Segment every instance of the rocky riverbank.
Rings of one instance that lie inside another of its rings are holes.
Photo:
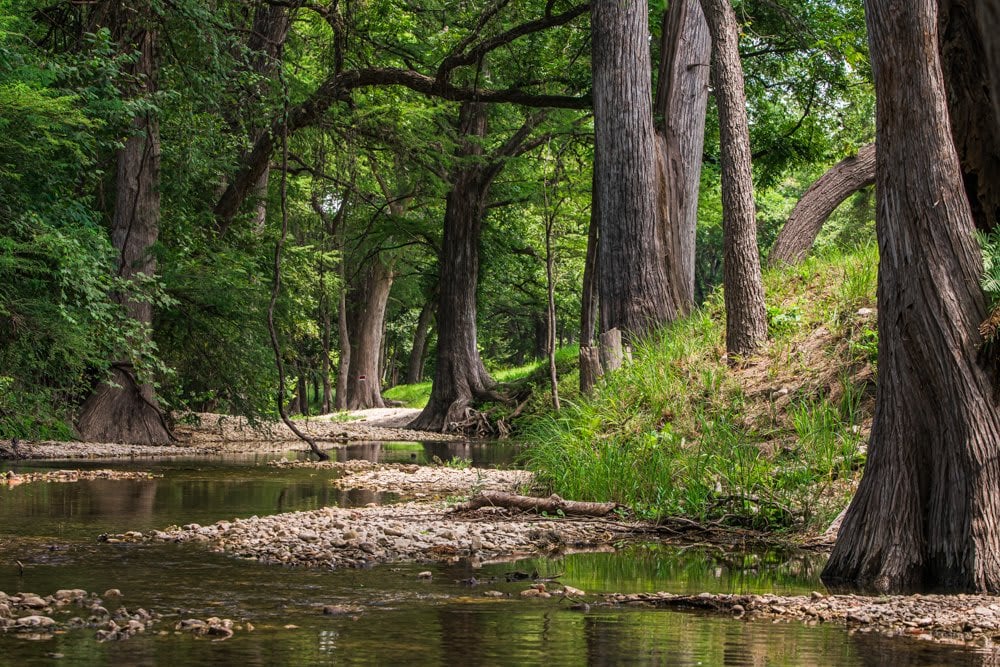
[[[814,591],[810,596],[800,596],[703,594],[692,596],[663,593],[606,596],[604,604],[699,610],[705,610],[744,619],[758,618],[779,621],[798,621],[813,625],[824,623],[844,624],[852,632],[876,632],[889,636],[904,636],[926,641],[987,647],[1000,646],[1000,597],[976,595],[902,595],[871,597],[851,595],[825,595]]]
[[[180,415],[174,433],[178,441],[168,445],[142,445],[119,443],[99,443],[68,441],[22,441],[0,448],[0,458],[25,459],[136,458],[159,458],[251,453],[279,453],[289,451],[308,451],[308,445],[297,437],[282,423],[266,422],[251,424],[245,418],[211,413]],[[441,442],[460,441],[465,438],[457,435],[406,429],[405,425],[419,414],[419,410],[403,408],[386,408],[325,415],[297,421],[297,426],[316,441],[322,450],[334,449],[347,443],[360,441],[401,442]]]
[[[32,639],[47,639],[68,630],[87,628],[95,630],[95,637],[100,641],[122,640],[147,631],[161,619],[160,614],[140,608],[130,611],[124,606],[120,606],[112,612],[106,608],[110,601],[123,597],[119,589],[111,589],[102,596],[79,589],[64,589],[44,597],[33,593],[8,594],[0,591],[0,630],[17,634]]]
[[[12,471],[0,472],[0,484],[10,487],[18,486],[22,484],[38,482],[57,483],[70,483],[89,480],[150,480],[161,476],[149,472],[131,471],[119,471],[106,469],[98,470],[78,470],[74,469],[45,472],[36,472],[16,473]]]
[[[382,464],[361,460],[352,460],[342,462],[277,461],[268,464],[277,467],[308,468],[339,471],[343,474],[332,482],[337,488],[350,489],[360,489],[391,493],[407,498],[425,499],[467,494],[485,490],[517,492],[531,483],[533,477],[530,472],[521,470],[504,470],[477,468],[456,468],[445,466],[423,466],[412,464]]]
[[[450,512],[445,504],[424,502],[356,509],[331,508],[220,522],[206,526],[194,524],[143,533],[136,531],[103,537],[110,542],[201,542],[211,550],[266,563],[325,568],[368,567],[376,564],[409,561],[455,561],[467,558],[472,564],[574,550],[597,549],[631,534],[632,526],[603,520],[560,520],[527,515],[513,515],[499,508],[488,507],[463,513]]]

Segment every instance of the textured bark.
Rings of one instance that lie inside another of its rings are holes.
[[[756,232],[756,219],[751,168],[751,156],[743,74],[738,47],[739,30],[735,14],[728,0],[701,0],[713,38],[713,73],[717,105],[719,110],[724,240],[724,296],[726,311],[727,350],[731,357],[751,355],[767,337],[767,325],[763,286]]]
[[[581,301],[581,317],[580,340],[581,349],[593,344],[599,303],[599,284],[598,277],[599,255],[599,203],[596,187],[596,175],[598,167],[595,154],[594,175],[592,181],[592,200],[583,278]]]
[[[415,328],[413,342],[407,366],[406,384],[412,384],[419,383],[422,379],[425,354],[430,328],[434,315],[434,306],[433,302],[428,302],[422,308]]]
[[[383,328],[385,312],[394,276],[392,270],[377,255],[368,260],[367,265],[359,272],[348,299],[348,327],[351,352],[347,382],[347,407],[351,410],[386,407],[381,392],[381,358],[383,343]]]
[[[604,372],[609,373],[619,369],[623,364],[625,356],[623,349],[622,335],[620,330],[616,329],[612,329],[605,332],[600,335],[600,365]]]
[[[951,133],[937,45],[937,16],[935,0],[866,0],[866,11],[877,96],[877,189],[879,196],[877,227],[880,250],[878,294],[879,372],[875,411],[866,470],[823,575],[825,583],[885,592],[924,588],[1000,592],[1000,495],[996,491],[1000,476],[1000,427],[990,376],[977,364],[978,326],[984,314],[983,296],[978,284],[981,263],[973,232],[974,226]]]
[[[117,271],[121,277],[130,278],[140,275],[153,276],[156,270],[155,260],[150,251],[158,236],[160,213],[159,179],[160,175],[160,144],[158,120],[152,110],[133,119],[131,134],[118,154],[115,207],[111,227],[112,243],[119,254]],[[77,425],[82,440],[150,444],[167,442],[172,439],[156,401],[152,385],[138,383],[128,360],[120,359],[113,366],[112,383],[102,382],[82,406]],[[145,24],[151,20],[151,7],[143,5],[134,11],[115,12],[113,29],[124,48],[138,50],[138,58],[131,67],[140,84],[134,95],[149,95],[156,91],[156,33]],[[147,326],[152,323],[152,307],[150,303],[133,301],[123,294],[123,304],[131,317]]]
[[[695,303],[695,244],[711,54],[711,38],[706,19],[698,0],[678,0],[671,3],[664,17],[656,101],[654,107],[655,115],[663,120],[658,135],[661,199],[662,204],[660,228],[664,236],[667,274],[676,311],[683,314],[690,312]]]
[[[492,390],[495,384],[483,365],[477,346],[477,296],[480,236],[492,181],[500,169],[482,161],[469,160],[483,155],[481,140],[487,133],[487,106],[479,103],[464,103],[461,108],[459,120],[460,135],[463,139],[456,154],[460,162],[451,175],[451,188],[447,196],[441,257],[440,262],[437,357],[431,395],[423,411],[409,426],[414,429],[434,431],[448,431],[452,423],[460,423],[466,420],[465,409],[476,399],[496,398]]]
[[[322,387],[321,414],[327,414],[331,412],[333,405],[333,390],[331,382],[331,366],[330,361],[331,345],[332,323],[329,300],[321,280],[321,289],[325,292],[321,302],[322,308],[321,324],[322,328],[322,348],[321,369]]]
[[[652,117],[647,3],[643,0],[596,0],[592,4],[592,45],[595,149],[600,167],[596,172],[600,219],[599,280],[601,331],[618,328],[628,335],[636,335],[675,318],[676,313],[666,275],[662,235],[658,230],[658,187],[657,150]]]
[[[768,265],[773,266],[780,264],[796,264],[804,259],[826,221],[841,203],[857,191],[875,184],[876,145],[870,144],[860,148],[856,154],[838,162],[811,185],[797,203],[773,245],[768,257]]]
[[[335,408],[339,411],[348,410],[348,394],[347,385],[350,372],[351,348],[348,324],[346,293],[346,285],[340,291],[338,314],[338,335],[340,343],[339,363],[335,393]],[[344,285],[343,278],[343,262],[341,262],[341,273],[342,285]]]
[[[581,346],[580,351],[579,363],[580,371],[580,390],[582,394],[589,394],[596,384],[598,378],[603,375],[603,368],[600,361],[600,355],[598,347],[590,346]]]
[[[983,231],[993,230],[1000,221],[1000,134],[993,111],[993,97],[990,93],[990,76],[985,54],[985,49],[975,15],[977,0],[939,0],[939,44],[953,138],[962,169],[964,182],[976,226]]]

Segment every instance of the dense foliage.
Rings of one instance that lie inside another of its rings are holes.
[[[419,326],[421,311],[436,304],[445,201],[456,165],[458,102],[388,81],[333,91],[350,73],[383,70],[432,77],[447,69],[448,85],[572,98],[590,91],[589,30],[586,14],[569,1],[504,3],[335,3],[147,2],[157,42],[157,90],[146,96],[128,96],[138,47],[120,41],[115,25],[101,13],[109,3],[0,2],[0,437],[71,437],[74,414],[114,359],[125,357],[155,388],[164,408],[234,412],[256,418],[272,416],[277,379],[264,325],[279,218],[279,184],[287,184],[289,230],[277,316],[282,351],[299,412],[319,409],[344,347],[338,327],[339,302],[365,304],[364,277],[371,266],[382,266],[391,284],[382,335],[378,382],[387,387],[405,381],[417,330],[425,325],[426,349],[417,349],[419,380],[431,377],[435,362],[433,322]],[[551,241],[558,344],[577,341],[593,167],[592,121],[586,109],[552,109],[491,103],[483,154],[494,155],[526,127],[525,150],[508,159],[492,190],[482,241],[478,308],[480,350],[492,371],[543,357],[546,338],[546,230]],[[859,2],[737,2],[743,31],[762,247],[770,243],[798,195],[830,164],[871,138],[873,106]],[[161,209],[156,276],[124,281],[109,231],[116,190],[116,158],[138,113],[156,116],[161,137]],[[699,216],[697,279],[699,300],[707,299],[722,278],[717,125],[710,114]],[[239,181],[262,137],[278,137],[285,115],[297,124],[289,134],[288,172],[281,174],[278,150],[264,159],[270,173],[229,219],[217,213],[222,194]],[[870,239],[870,203],[859,199],[822,242],[828,246],[848,246]],[[121,296],[154,303],[151,337],[123,309]],[[665,3],[651,5],[650,30],[657,37]],[[287,34],[258,34],[287,20]]]

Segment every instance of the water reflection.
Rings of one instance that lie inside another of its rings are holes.
[[[514,665],[618,665],[869,665],[997,665],[995,654],[848,632],[838,625],[810,627],[797,622],[775,624],[669,611],[596,607],[583,614],[556,600],[523,600],[518,595],[528,584],[507,579],[515,571],[553,578],[592,594],[607,592],[772,592],[797,595],[817,588],[821,559],[802,554],[735,552],[654,544],[633,545],[614,553],[578,554],[472,568],[468,563],[390,565],[367,570],[315,570],[267,566],[208,552],[198,544],[98,544],[97,534],[312,508],[329,505],[358,506],[392,499],[369,491],[336,489],[331,483],[336,471],[238,465],[221,461],[136,462],[130,467],[156,470],[162,478],[138,481],[89,481],[70,484],[28,484],[0,491],[0,590],[50,593],[60,588],[123,589],[126,604],[168,612],[162,628],[169,630],[180,616],[169,614],[177,607],[187,616],[251,619],[258,629],[218,644],[185,636],[141,636],[122,643],[96,644],[90,631],[72,632],[38,643],[0,634],[0,665],[49,664],[48,653],[62,653],[69,664],[226,665],[319,664]],[[484,463],[491,453],[460,443],[436,443],[408,449],[372,443],[354,448],[352,456],[456,456]],[[360,606],[360,619],[322,616],[325,603]],[[508,598],[484,598],[482,592],[491,588],[509,594]],[[424,568],[434,571],[430,581],[416,576]],[[475,587],[460,582],[474,576],[483,583]],[[18,575],[17,559],[26,564],[24,576]]]

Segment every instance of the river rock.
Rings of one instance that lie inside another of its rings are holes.
[[[55,620],[47,616],[35,615],[26,616],[18,619],[14,622],[14,627],[18,629],[45,629],[56,625]]]

